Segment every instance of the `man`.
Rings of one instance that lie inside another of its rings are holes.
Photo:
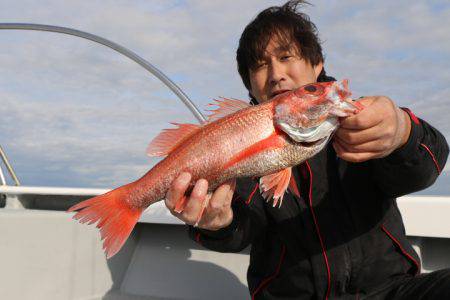
[[[416,118],[409,110],[398,108],[392,100],[383,96],[371,96],[358,100],[365,107],[360,113],[342,120],[341,126],[335,134],[332,143],[313,158],[292,170],[302,197],[287,194],[280,209],[266,202],[257,191],[259,181],[251,179],[239,179],[235,189],[231,182],[221,186],[211,195],[207,195],[207,181],[201,178],[195,185],[184,212],[174,212],[174,204],[185,192],[191,176],[184,172],[173,183],[167,195],[166,204],[173,214],[188,224],[195,224],[205,197],[211,197],[197,227],[190,226],[191,237],[209,249],[226,252],[237,252],[251,245],[248,279],[249,289],[253,299],[363,298],[414,299],[421,298],[450,299],[450,270],[444,270],[421,276],[419,258],[406,238],[402,220],[394,198],[428,187],[433,183],[444,166],[448,153],[448,146],[443,136],[424,121]],[[306,15],[297,11],[298,1],[290,1],[283,6],[269,8],[261,12],[245,29],[241,37],[237,54],[238,69],[253,103],[267,101],[280,93],[317,81],[330,81],[323,68],[324,61],[315,26]]]

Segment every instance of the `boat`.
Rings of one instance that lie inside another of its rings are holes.
[[[108,261],[103,252],[99,233],[95,226],[84,226],[72,220],[66,210],[70,206],[87,198],[104,193],[106,189],[16,186],[2,185],[0,189],[2,200],[0,211],[0,266],[0,299],[7,299],[166,299],[249,299],[246,283],[246,272],[249,261],[249,249],[236,253],[219,253],[205,249],[188,238],[187,226],[171,215],[162,202],[158,202],[146,210],[121,251]],[[422,260],[422,272],[427,273],[450,266],[450,218],[450,196],[404,196],[397,200],[409,238]]]

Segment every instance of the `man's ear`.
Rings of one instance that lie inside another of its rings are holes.
[[[320,62],[312,68],[314,68],[314,71],[316,79],[316,81],[323,69],[323,63],[322,61]]]

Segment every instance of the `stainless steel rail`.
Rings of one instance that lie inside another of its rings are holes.
[[[6,181],[4,176],[3,171],[1,167],[1,164],[0,167],[0,177],[1,185],[6,185]]]
[[[15,173],[7,158],[6,153],[4,152],[2,147],[0,145],[0,155],[11,176],[17,186],[21,185],[20,184],[20,182]],[[0,175],[2,183],[2,185],[6,185],[6,181],[3,174],[1,167],[0,169]]]
[[[116,51],[134,61],[152,74],[165,84],[189,109],[200,123],[204,123],[206,119],[196,106],[192,102],[186,94],[178,86],[156,67],[130,50],[114,42],[93,34],[71,28],[40,24],[20,23],[0,23],[0,29],[17,30],[26,30],[45,31],[65,34],[80,37],[106,46]],[[4,152],[0,146],[0,154],[11,176],[17,185],[21,185]],[[0,169],[0,180],[4,186],[6,182],[1,167]]]

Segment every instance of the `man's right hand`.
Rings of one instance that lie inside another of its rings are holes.
[[[208,186],[208,182],[204,179],[199,179],[196,183],[190,195],[187,197],[185,206],[183,211],[179,213],[175,211],[175,205],[185,194],[191,179],[191,174],[183,172],[173,181],[166,195],[165,204],[172,214],[187,224],[192,225],[196,225],[200,228],[214,231],[226,227],[232,222],[233,216],[233,212],[231,206],[231,202],[233,197],[235,185],[235,180],[222,184],[211,194],[207,194]],[[201,213],[204,201],[206,206],[200,219],[198,219]]]

